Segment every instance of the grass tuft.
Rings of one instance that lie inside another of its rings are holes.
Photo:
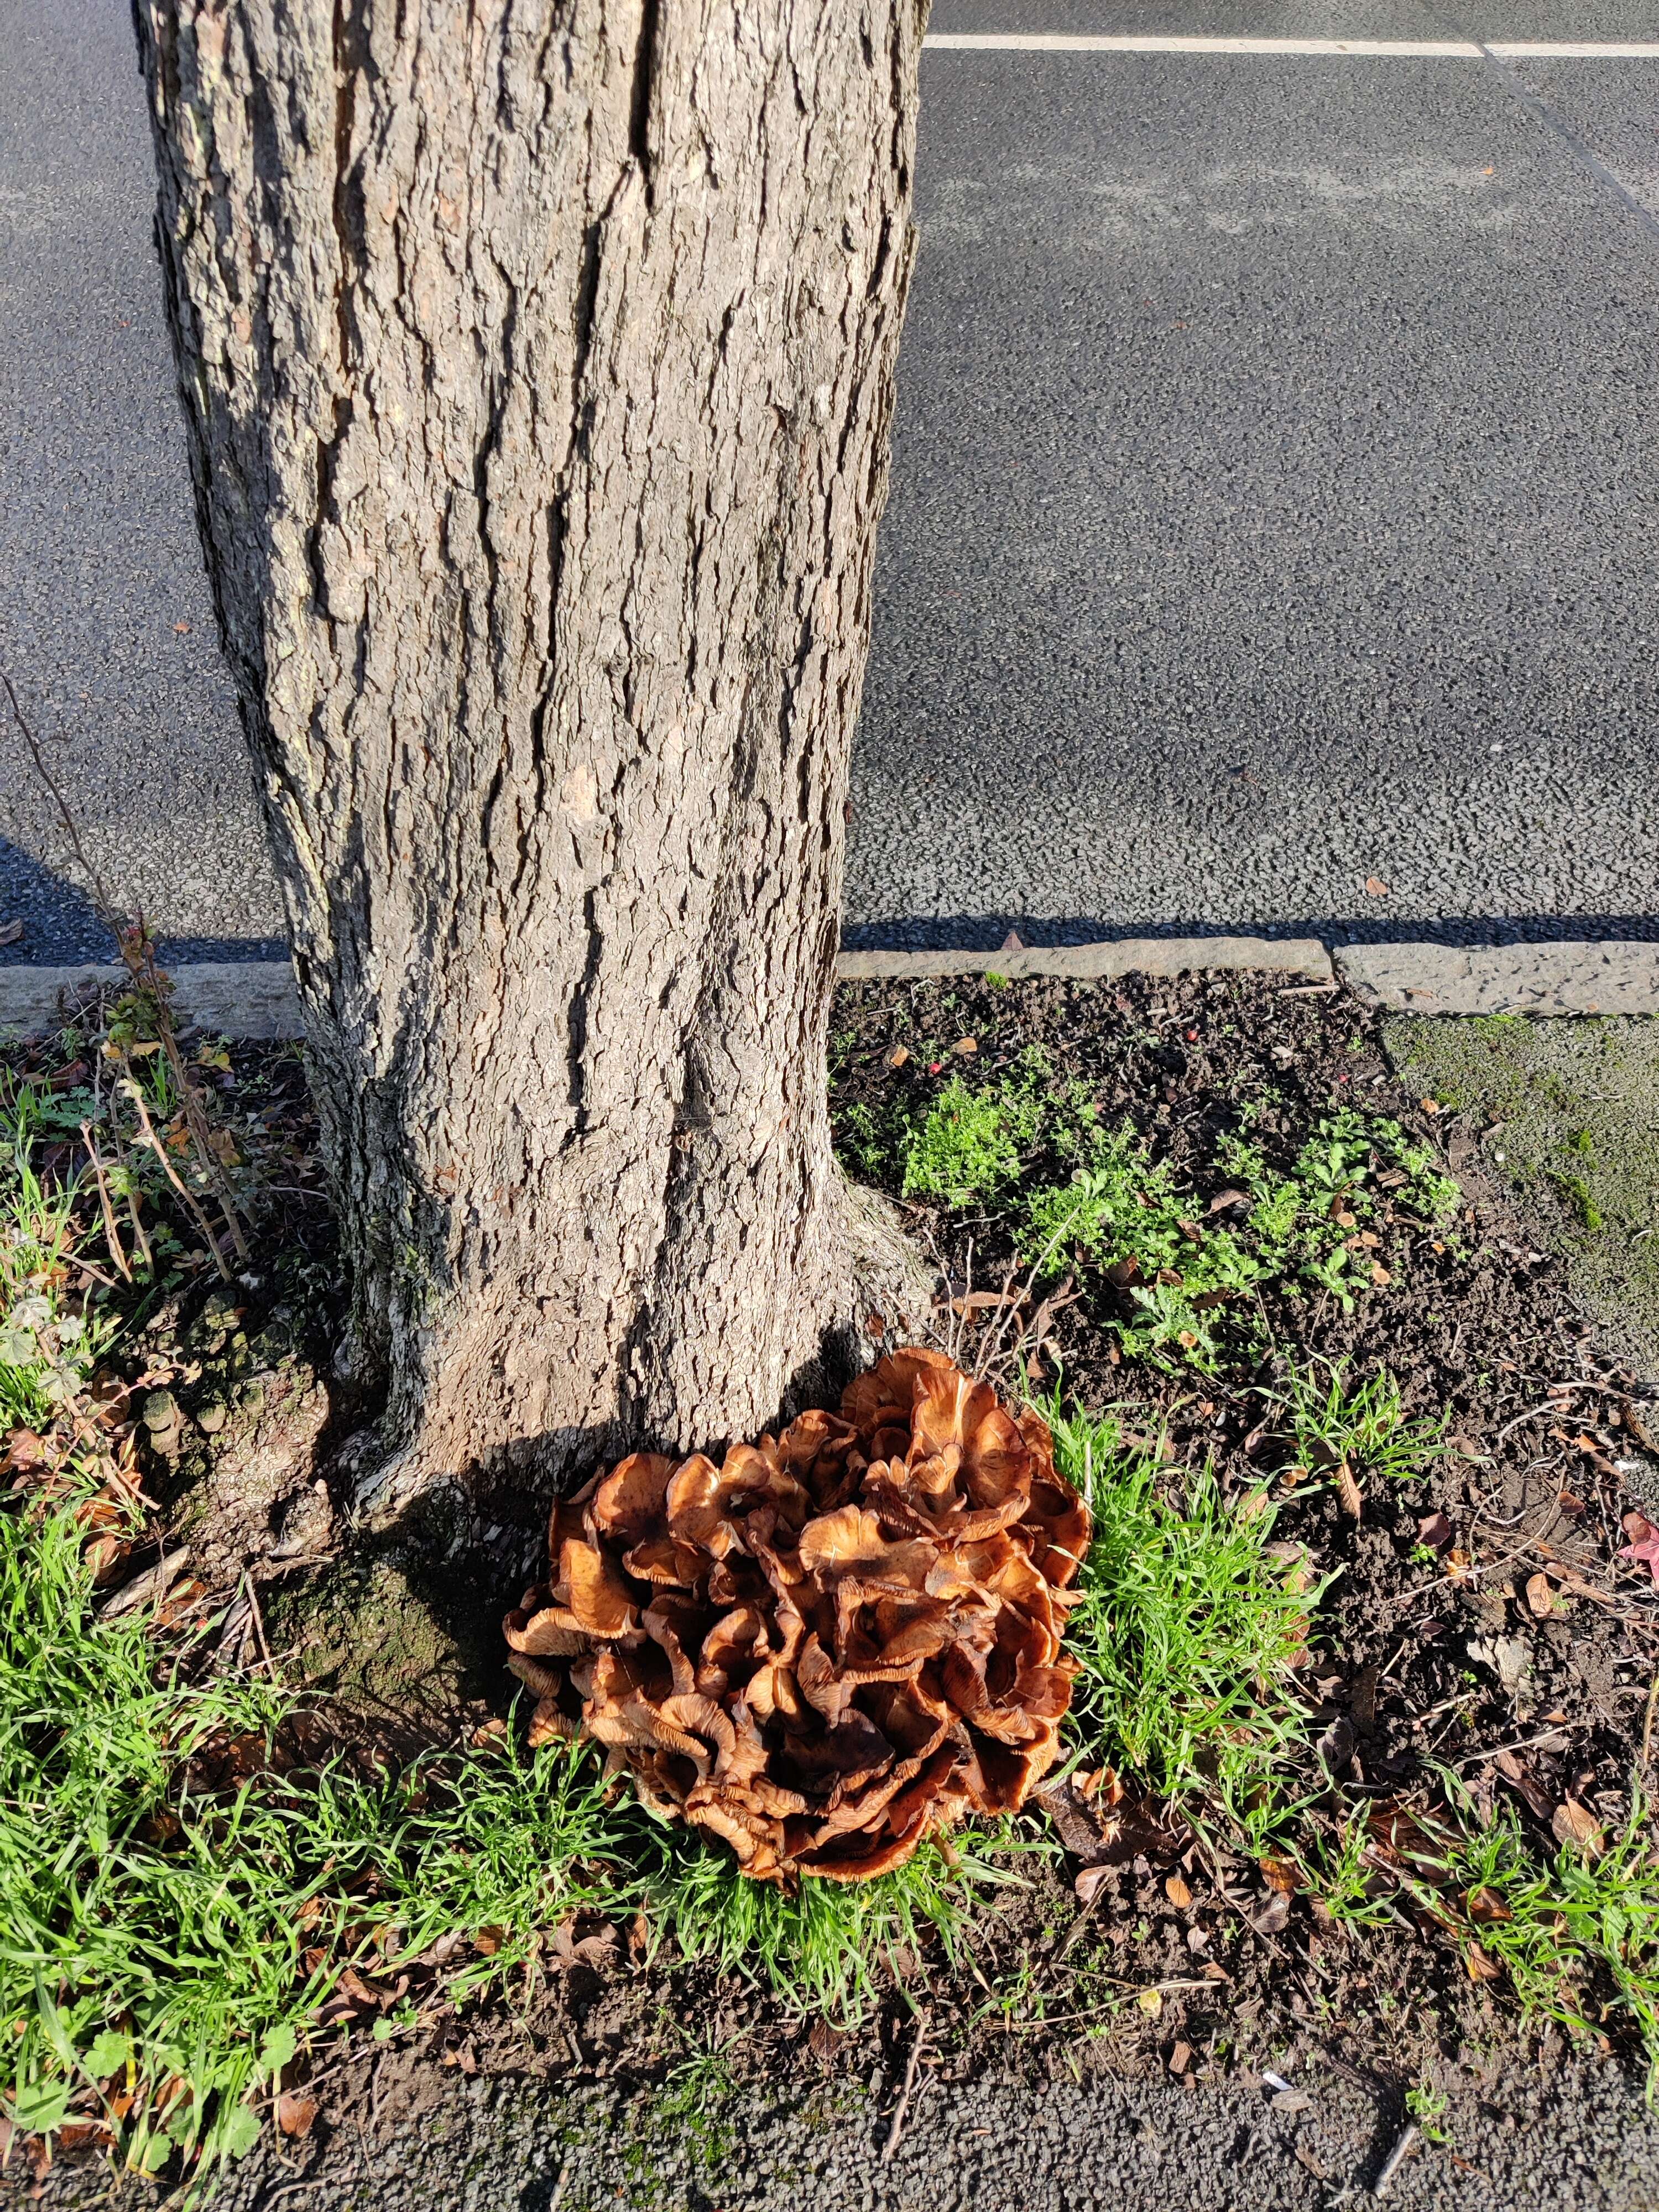
[[[1299,1552],[1282,1557],[1273,1546],[1273,1511],[1261,1490],[1252,1493],[1248,1511],[1229,1504],[1208,1474],[1187,1474],[1180,1508],[1159,1492],[1160,1468],[1141,1447],[1127,1445],[1115,1419],[1066,1413],[1057,1405],[1043,1409],[1054,1431],[1057,1463],[1086,1498],[1095,1516],[1095,1537],[1079,1579],[1080,1597],[1069,1619],[1068,1640],[1083,1668],[1073,1689],[1071,1737],[1085,1755],[1130,1771],[1161,1796],[1190,1802],[1206,1796],[1255,1833],[1306,1739],[1294,1672],[1306,1646],[1311,1610],[1325,1584],[1310,1588]]]

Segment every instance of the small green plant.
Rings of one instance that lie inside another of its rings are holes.
[[[1054,1432],[1057,1464],[1088,1499],[1096,1528],[1067,1636],[1082,1670],[1073,1688],[1070,1736],[1085,1756],[1129,1771],[1162,1797],[1209,1797],[1255,1838],[1283,1802],[1282,1783],[1307,1743],[1295,1677],[1322,1585],[1310,1586],[1301,1559],[1275,1554],[1273,1510],[1258,1491],[1244,1511],[1225,1501],[1208,1474],[1184,1474],[1185,1495],[1180,1507],[1159,1492],[1159,1467],[1142,1449],[1127,1445],[1115,1419],[1064,1413],[1057,1405],[1045,1410]]]
[[[1445,2091],[1437,2086],[1427,2074],[1423,2074],[1415,2085],[1406,2092],[1404,2101],[1406,2112],[1426,2142],[1437,2146],[1445,2146],[1452,2140],[1446,2124],[1449,2111],[1449,2100]]]
[[[1409,1418],[1399,1383],[1385,1366],[1362,1381],[1353,1382],[1347,1360],[1325,1361],[1315,1358],[1294,1375],[1285,1390],[1261,1392],[1263,1399],[1285,1409],[1287,1436],[1297,1467],[1316,1476],[1345,1462],[1357,1477],[1364,1474],[1389,1481],[1408,1481],[1424,1474],[1443,1452],[1448,1416]]]
[[[973,1089],[960,1077],[953,1077],[937,1095],[919,1127],[912,1132],[905,1151],[902,1194],[934,1199],[955,1208],[991,1198],[1018,1179],[1025,1151],[1035,1143],[1044,1116],[1040,1085],[1048,1070],[1045,1057],[1028,1051],[1016,1076],[988,1087]]]

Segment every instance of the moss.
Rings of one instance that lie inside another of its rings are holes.
[[[289,1679],[325,1691],[352,1709],[367,1714],[395,1713],[416,1729],[443,1725],[501,1688],[505,1681],[498,1623],[481,1604],[475,1621],[459,1621],[437,1606],[413,1561],[392,1552],[362,1551],[337,1559],[321,1573],[276,1589],[264,1601],[267,1637]]]
[[[1493,1174],[1507,1183],[1535,1242],[1564,1255],[1573,1293],[1621,1356],[1652,1374],[1659,1369],[1659,1019],[1485,1017],[1468,1019],[1395,1015],[1384,1024],[1388,1050],[1414,1090],[1466,1101],[1485,1160]]]

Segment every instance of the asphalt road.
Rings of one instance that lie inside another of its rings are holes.
[[[1659,935],[1659,785],[1655,784],[1659,483],[1659,62],[934,51],[924,61],[917,264],[854,795],[847,922],[854,943],[997,942],[1012,920],[1031,939],[1243,926],[1345,936]],[[281,930],[199,562],[150,246],[147,129],[122,0],[0,0],[0,645],[110,878],[175,938],[257,951]],[[1659,37],[1659,0],[1487,0],[1455,15],[1405,1],[937,0],[933,29],[1621,40]],[[0,915],[27,925],[0,959],[45,961],[102,949],[15,740],[0,736]]]

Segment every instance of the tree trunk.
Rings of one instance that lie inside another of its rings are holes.
[[[355,1355],[387,1382],[386,1457],[370,1488],[381,1519],[433,1479],[503,1460],[540,1484],[632,1443],[689,1445],[758,1430],[848,1353],[860,1318],[860,1231],[830,1159],[823,1062],[840,908],[849,747],[866,659],[874,531],[884,498],[894,368],[908,276],[921,0],[135,0],[161,174],[158,228],[208,559],[289,911],[312,1070],[355,1285]]]

